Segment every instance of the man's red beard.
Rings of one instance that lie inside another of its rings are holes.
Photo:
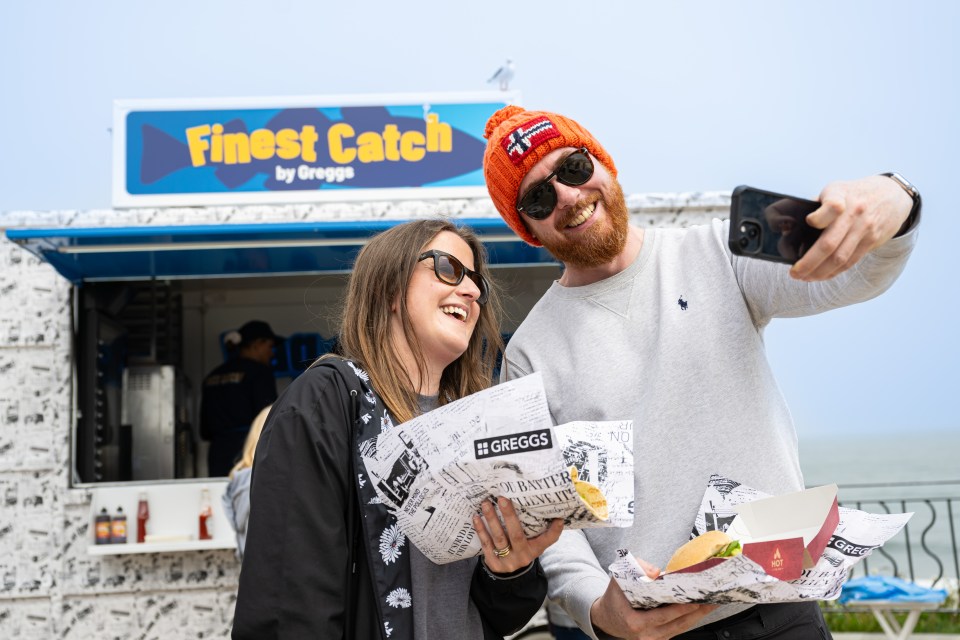
[[[544,246],[554,257],[568,265],[584,268],[598,267],[611,261],[623,251],[628,235],[629,215],[622,189],[617,180],[612,178],[608,192],[591,200],[601,202],[606,216],[604,220],[577,234],[575,238],[565,237],[540,239]],[[558,218],[561,230],[586,206],[592,203],[588,200],[578,202],[574,208],[563,212],[562,220]],[[559,212],[554,213],[559,216]]]

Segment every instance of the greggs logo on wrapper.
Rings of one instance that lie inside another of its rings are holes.
[[[539,430],[503,436],[480,439],[474,441],[475,455],[478,460],[485,458],[494,457],[531,451],[535,451],[552,448],[553,444],[549,428]]]

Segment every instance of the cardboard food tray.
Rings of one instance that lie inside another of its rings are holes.
[[[737,514],[726,532],[732,538],[740,541],[745,556],[762,567],[768,575],[786,581],[799,578],[803,570],[814,566],[822,554],[839,522],[839,513],[836,484],[831,484],[789,494],[761,499],[737,505],[735,509]],[[699,572],[724,562],[728,558],[712,558],[675,573],[692,573]]]
[[[652,580],[628,549],[618,549],[616,560],[608,566],[610,572],[634,608],[648,609],[671,603],[702,602],[715,604],[789,602],[836,599],[839,595],[850,570],[867,556],[901,531],[913,514],[874,514],[838,506],[836,485],[829,485],[776,497],[715,473],[710,479],[694,521],[694,536],[714,530],[725,531],[741,542],[744,552],[734,557],[712,559],[681,571],[667,573]]]

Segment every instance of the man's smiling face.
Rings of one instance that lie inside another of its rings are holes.
[[[550,181],[557,193],[557,204],[552,214],[543,220],[535,220],[521,213],[522,219],[528,228],[551,254],[568,265],[587,268],[596,267],[609,262],[623,250],[628,232],[628,212],[621,187],[600,162],[593,158],[594,174],[586,183],[576,186],[566,185],[554,179]],[[521,196],[535,184],[550,174],[565,158],[577,150],[570,147],[562,147],[552,151],[539,161],[524,177],[519,190]]]

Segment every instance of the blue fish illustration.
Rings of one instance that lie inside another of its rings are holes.
[[[371,187],[390,188],[423,186],[470,173],[480,168],[485,142],[451,125],[453,153],[429,152],[419,161],[385,161],[366,163],[356,160],[347,166],[333,162],[327,147],[326,132],[333,123],[342,122],[350,125],[358,135],[363,132],[382,133],[387,125],[395,125],[400,132],[418,131],[426,135],[426,121],[422,118],[391,115],[384,106],[341,108],[342,120],[332,120],[315,108],[296,108],[282,110],[267,123],[266,128],[274,132],[287,128],[299,131],[305,126],[313,126],[319,135],[316,145],[317,160],[307,163],[300,157],[288,160],[277,157],[242,164],[218,165],[214,172],[216,178],[226,189],[236,189],[262,173],[265,177],[263,187],[271,191],[290,191],[341,187],[366,188]],[[189,149],[186,143],[151,125],[141,125],[142,147],[140,178],[141,184],[152,184],[178,171],[192,166]],[[294,170],[303,165],[322,168],[353,166],[354,177],[340,183],[328,183],[322,180],[295,180],[289,184],[276,178],[276,166]],[[235,119],[223,124],[223,133],[248,132],[244,120]],[[355,139],[347,138],[344,144],[355,145]]]
[[[141,128],[141,133],[143,148],[140,171],[140,182],[144,184],[151,184],[174,172],[191,165],[189,153],[185,144],[161,130],[153,126],[144,124]]]
[[[140,179],[143,184],[151,184],[175,172],[192,165],[188,145],[180,140],[153,126],[145,124],[141,127],[143,150]],[[231,133],[242,132],[247,133],[245,123],[239,119],[234,119],[224,124],[224,133]],[[231,180],[233,176],[228,172],[225,178],[220,176],[218,171],[218,178],[227,188],[236,188],[245,182],[249,176],[238,182]]]

